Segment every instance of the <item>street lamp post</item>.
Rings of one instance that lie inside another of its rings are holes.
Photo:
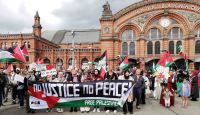
[[[75,67],[75,63],[74,50],[75,52],[74,41],[75,33],[72,29],[71,33],[72,37],[72,69],[76,68]]]

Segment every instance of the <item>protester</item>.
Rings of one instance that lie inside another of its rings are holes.
[[[3,106],[3,92],[6,85],[6,75],[3,71],[3,69],[1,69],[0,72],[0,107]]]
[[[18,82],[18,87],[17,88],[19,99],[20,106],[17,108],[21,108],[24,107],[24,102],[25,90],[27,90],[27,87],[25,87],[25,83],[27,83],[27,77],[26,79],[27,75],[26,70],[22,70],[22,77],[24,77],[24,81],[22,82]]]
[[[81,80],[77,78],[79,78],[77,75],[77,71],[76,70],[72,70],[72,76],[68,76],[67,81],[71,83],[81,82],[79,81]],[[70,110],[70,112],[77,112],[77,107],[71,107]]]
[[[150,88],[150,83],[149,79],[146,75],[145,73],[143,76],[143,77],[145,84],[145,97],[149,97],[151,93]]]
[[[155,75],[151,74],[150,77],[150,89],[151,93],[153,96],[154,97],[155,97],[154,93],[154,89],[155,79]]]
[[[100,73],[98,69],[95,69],[94,72],[92,79],[92,81],[99,81],[100,79]],[[99,106],[95,106],[93,112],[100,112]]]
[[[157,72],[156,74],[154,88],[155,86],[154,90],[155,88],[154,93],[154,95],[155,99],[160,100],[162,88],[161,85],[161,79],[159,74]]]
[[[191,91],[191,99],[192,97],[191,101],[197,101],[197,98],[199,98],[199,93],[198,80],[198,72],[199,74],[198,70],[194,70],[191,75],[191,88],[192,86]]]
[[[7,73],[7,83],[6,87],[5,96],[4,102],[7,102],[8,100],[8,94],[11,90],[12,89],[11,82],[11,78],[13,71],[11,71],[13,70],[7,71],[6,75]]]
[[[182,107],[187,107],[188,105],[188,98],[190,95],[190,91],[191,93],[190,88],[191,90],[190,86],[189,81],[185,80],[187,79],[185,78],[184,77],[183,82],[180,87],[179,90],[180,94],[182,98]]]
[[[163,96],[165,104],[165,107],[169,108],[170,106],[170,97],[173,96],[172,94],[166,86],[164,93],[163,91],[163,95],[165,96]]]
[[[182,84],[184,75],[182,70],[179,70],[178,74],[177,75],[177,85],[178,93],[177,91],[178,96],[181,96],[181,92],[180,91],[182,90],[179,90]]]
[[[12,92],[12,104],[16,104],[16,98],[18,93],[17,88],[18,87],[17,82],[15,79],[16,75],[19,75],[20,73],[20,68],[16,68],[16,73],[13,73],[12,77],[11,78]]]
[[[108,72],[106,72],[105,77],[104,76],[105,80],[118,80],[118,78],[117,74],[113,71],[111,67],[110,67]],[[114,107],[107,107],[103,108],[107,111],[105,112],[108,113],[111,111],[114,111],[114,113],[117,113],[117,109]]]
[[[135,97],[137,101],[136,102],[136,109],[138,109],[136,110],[141,109],[139,105],[140,105],[141,98],[142,90],[145,86],[144,80],[141,74],[141,69],[136,69],[136,72],[134,78],[135,84],[133,89]]]
[[[84,72],[82,76],[81,82],[87,82],[91,80],[89,76],[89,73],[88,72]],[[83,112],[89,113],[90,111],[90,107],[80,107],[80,109],[81,113],[85,113]]]
[[[173,95],[173,96],[170,97],[170,106],[174,106],[175,98],[175,93],[177,89],[176,84],[176,78],[175,80],[173,71],[170,71],[169,73],[169,77],[167,81],[167,85],[166,83],[167,86],[166,86]],[[162,93],[160,100],[160,104],[164,106],[165,106],[163,95],[164,96]],[[162,91],[163,94],[164,90],[164,88]]]
[[[128,111],[131,113],[129,114],[133,114],[133,92],[130,92],[130,93],[127,100],[126,101],[123,106],[123,113],[126,114],[127,114],[127,111]],[[131,75],[130,77],[130,73],[127,69],[126,71],[125,69],[124,74],[125,75],[119,76],[119,80],[129,80],[134,81],[133,77]],[[128,110],[127,110],[127,106],[128,106]]]
[[[29,101],[30,94],[29,96],[28,88],[25,88],[26,94],[27,94],[26,101],[26,112],[29,113],[35,113],[35,110],[30,108],[29,102],[30,100]],[[35,74],[34,76],[34,71],[33,70],[29,70],[29,73],[27,81],[25,84],[25,87],[28,87],[28,81],[32,82],[36,81]]]
[[[66,78],[64,77],[64,73],[61,71],[58,72],[58,77],[57,78],[52,81],[54,82],[66,82]],[[59,113],[63,113],[63,108],[57,108],[57,112]]]
[[[149,86],[150,86],[149,80],[146,73],[142,71],[141,74],[144,80],[145,85],[142,89],[141,102],[141,104],[145,104],[146,103],[145,100],[147,94],[149,96],[150,92],[151,94],[150,90]]]

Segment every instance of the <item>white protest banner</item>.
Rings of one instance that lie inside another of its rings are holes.
[[[44,64],[39,64],[37,65],[36,66],[36,71],[45,71],[46,69],[46,65]]]
[[[16,74],[14,77],[14,81],[20,82],[24,83],[24,77],[20,75]]]
[[[52,70],[41,71],[41,77],[44,77],[50,75],[56,75],[57,73],[56,69],[50,69]]]
[[[33,63],[29,64],[29,70],[35,69],[36,67],[36,63]]]

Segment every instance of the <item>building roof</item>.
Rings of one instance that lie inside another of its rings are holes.
[[[65,44],[72,43],[72,37],[73,37],[71,32],[72,30],[51,30],[47,30],[42,33],[42,37],[54,43],[59,44]],[[75,44],[84,43],[99,43],[100,41],[100,30],[98,29],[86,29],[82,30],[73,30],[74,32],[75,32],[74,38],[74,42]]]

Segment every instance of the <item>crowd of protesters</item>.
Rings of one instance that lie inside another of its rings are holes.
[[[164,77],[158,73],[150,73],[138,68],[131,68],[127,70],[123,71],[116,71],[110,68],[105,74],[104,79],[100,78],[100,72],[98,69],[90,70],[69,69],[60,71],[57,72],[57,75],[49,75],[45,77],[41,77],[40,73],[35,71],[34,69],[28,71],[25,69],[16,68],[15,70],[11,71],[7,71],[5,72],[2,68],[0,71],[0,107],[5,105],[3,104],[8,101],[8,96],[11,91],[12,104],[19,104],[19,108],[23,108],[26,104],[26,113],[33,113],[36,111],[29,107],[29,97],[27,85],[27,81],[52,82],[64,82],[69,83],[80,82],[84,82],[104,80],[130,80],[134,82],[134,86],[125,103],[122,109],[124,114],[128,113],[133,114],[133,107],[137,110],[141,110],[141,104],[146,104],[145,99],[151,97],[156,99],[160,101],[160,104],[166,107],[175,106],[175,97],[181,97],[183,109],[188,106],[188,100],[196,101],[199,97],[199,91],[198,80],[200,76],[199,71],[195,70],[188,73],[181,70],[174,71],[170,70],[168,78]],[[86,112],[89,113],[90,111],[95,112],[100,112],[100,110],[105,110],[106,113],[113,111],[115,114],[119,108],[113,107],[108,107],[102,108],[98,106],[93,107],[71,107],[69,112],[77,112],[79,109],[82,113]],[[16,75],[20,75],[24,77],[24,82],[17,82],[13,80]],[[57,112],[61,113],[64,111],[63,108],[56,108]],[[53,108],[49,108],[45,111],[51,112]],[[135,101],[136,105],[134,106],[133,102]]]

